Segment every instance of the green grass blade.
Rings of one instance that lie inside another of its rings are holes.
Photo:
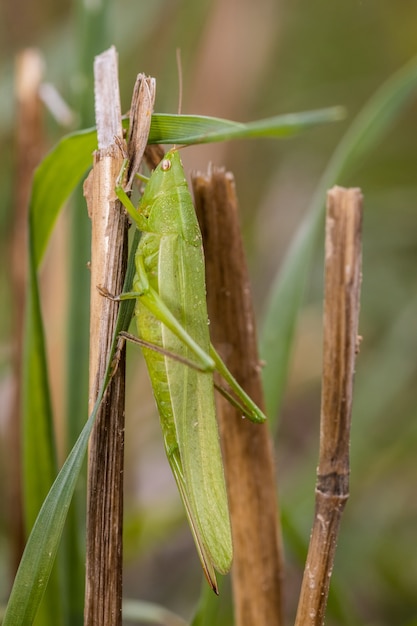
[[[33,622],[48,582],[59,544],[68,509],[87,448],[88,440],[94,421],[96,410],[91,415],[74,447],[63,466],[51,488],[43,504],[33,528],[25,549],[14,583],[6,611],[3,626],[30,626]]]
[[[33,182],[30,211],[32,215],[32,225],[35,267],[38,267],[50,236],[54,224],[60,209],[81,179],[83,175],[92,163],[92,154],[97,146],[96,133],[90,130],[77,132],[65,137],[49,152],[35,172]]]
[[[30,263],[29,282],[25,326],[24,367],[23,382],[23,458],[25,526],[27,533],[31,530],[41,505],[57,472],[52,413],[49,391],[44,332],[41,315],[38,287],[36,273],[32,263]]]
[[[120,306],[109,363],[104,383],[93,411],[63,466],[43,502],[29,538],[15,579],[2,626],[30,626],[35,617],[50,577],[54,561],[61,537],[68,510],[87,449],[88,441],[100,403],[109,380],[111,359],[117,344],[117,338],[120,330],[127,330],[133,313],[134,301],[123,301]],[[134,258],[140,234],[137,230],[133,239],[123,291],[130,289],[135,271]],[[44,413],[48,413],[48,395],[46,387],[40,392],[37,404],[31,404],[31,411],[36,409]],[[57,613],[51,617],[56,625],[60,623]],[[32,323],[41,319],[36,315],[31,315]],[[40,333],[41,321],[33,334]],[[60,594],[56,592],[57,601],[60,602]],[[35,370],[34,375],[41,375]],[[43,459],[37,459],[38,464]],[[50,479],[48,486],[52,483]],[[35,290],[37,285],[35,280]]]
[[[234,139],[263,137],[284,138],[297,134],[311,127],[321,124],[341,120],[344,116],[344,110],[340,107],[283,115],[247,123],[241,123],[212,117],[193,115],[153,114],[149,138],[149,143],[187,144],[207,143]]]
[[[44,332],[42,321],[36,272],[33,261],[33,248],[31,244],[31,229],[29,229],[29,272],[28,293],[25,317],[22,423],[23,452],[23,490],[25,525],[26,535],[28,535],[34,524],[45,497],[57,473],[56,453],[46,358]],[[56,568],[52,573],[46,601],[42,606],[39,617],[45,626],[50,623],[58,625],[63,623],[62,607],[59,591],[59,572]]]
[[[91,142],[91,135],[81,133],[75,142],[71,137],[60,143],[54,151],[47,156],[35,173],[29,213],[29,277],[25,327],[24,352],[23,407],[23,455],[25,523],[27,532],[31,530],[46,495],[57,473],[55,445],[46,358],[45,342],[37,278],[37,269],[59,210],[64,201],[91,161],[91,154],[95,144]],[[60,595],[58,570],[53,570],[47,594],[47,605],[42,603],[38,618],[42,624],[52,623],[58,625],[62,623],[62,614],[63,606]],[[77,153],[81,142],[84,149]]]
[[[337,182],[346,171],[358,165],[383,137],[415,92],[417,85],[417,56],[397,72],[375,93],[357,116],[349,128],[332,157],[317,187],[305,219],[292,243],[283,265],[277,275],[272,287],[261,334],[261,357],[267,364],[263,371],[263,377],[267,406],[267,411],[272,423],[276,420],[282,399],[298,311],[300,307],[310,263],[322,226],[326,191]]]

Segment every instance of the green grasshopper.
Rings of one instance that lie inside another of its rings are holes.
[[[175,148],[166,154],[149,179],[137,210],[120,184],[127,166],[125,161],[115,192],[142,234],[135,258],[136,272],[131,292],[121,294],[116,299],[136,299],[135,312],[139,339],[147,365],[160,417],[166,453],[179,490],[206,578],[214,591],[218,593],[215,570],[224,574],[230,570],[233,551],[228,506],[215,410],[213,371],[217,369],[239,400],[231,400],[254,422],[263,422],[266,418],[260,410],[237,383],[210,343],[206,300],[205,269],[201,233],[179,155]]]

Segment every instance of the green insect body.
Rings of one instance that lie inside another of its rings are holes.
[[[215,570],[226,574],[230,569],[233,551],[227,498],[215,410],[213,370],[218,369],[239,397],[250,418],[256,421],[264,421],[264,416],[237,384],[210,344],[206,299],[205,272],[201,233],[179,155],[176,149],[167,153],[148,181],[137,210],[120,187],[115,190],[142,234],[136,255],[136,271],[132,292],[122,294],[121,298],[136,298],[135,313],[139,338],[145,342],[162,348],[165,354],[156,349],[142,348],[147,365],[160,417],[166,453],[182,499],[204,571],[211,586],[217,592]],[[190,367],[184,361],[197,363],[199,367]],[[168,353],[179,357],[173,359]]]

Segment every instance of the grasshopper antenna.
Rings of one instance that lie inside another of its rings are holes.
[[[180,115],[182,111],[182,107],[183,85],[182,67],[181,56],[181,52],[180,48],[176,48],[176,58],[178,78],[178,87],[179,91],[178,100],[178,114]]]

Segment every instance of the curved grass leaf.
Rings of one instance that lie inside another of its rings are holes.
[[[47,239],[52,229],[51,214],[55,217],[61,205],[82,172],[74,174],[75,166],[82,164],[83,172],[88,165],[78,158],[77,148],[70,139],[64,147],[58,146],[57,151],[59,164],[63,171],[63,176],[55,180],[51,155],[47,156],[35,175],[31,203],[29,209],[29,252],[28,256],[29,267],[27,304],[25,314],[25,325],[22,415],[23,423],[23,470],[25,526],[27,535],[31,530],[46,496],[57,473],[57,469],[52,412],[49,388],[45,342],[37,275],[37,269],[41,255],[39,248],[39,233],[45,233],[42,243],[42,252],[46,245]],[[41,623],[50,623],[52,611],[54,625],[62,624],[62,614],[63,606],[60,598],[58,570],[53,570],[48,591],[48,615],[44,615],[42,606],[38,617]],[[29,566],[29,575],[33,567]]]
[[[16,575],[2,626],[31,626],[35,617],[50,577],[68,511],[87,448],[89,436],[93,427],[95,418],[110,378],[110,364],[117,345],[117,338],[121,330],[127,330],[133,313],[134,301],[121,301],[105,379],[92,413],[43,502],[30,535]],[[135,231],[123,290],[130,290],[135,270],[134,258],[140,235],[139,231]],[[29,338],[29,344],[33,340],[32,335],[36,336],[42,326],[40,318],[35,315],[34,319],[35,323]],[[50,397],[46,389],[40,393],[40,410],[47,410],[41,405]],[[42,374],[43,363],[35,365],[41,369],[39,370]],[[37,284],[35,280],[34,287],[36,296]],[[60,602],[58,591],[56,600]],[[55,623],[59,623],[55,614]]]
[[[36,274],[31,262],[30,268],[25,324],[24,368],[23,375],[23,432],[24,462],[23,473],[25,512],[25,523],[26,533],[30,532],[44,498],[57,472],[57,467],[53,429],[52,410],[49,391],[44,332],[42,320]],[[42,416],[42,420],[34,419],[34,416]],[[29,254],[31,257],[31,247],[29,239]]]
[[[22,427],[23,451],[23,475],[25,532],[26,537],[32,529],[39,511],[57,472],[57,466],[53,428],[52,408],[50,399],[44,334],[36,273],[33,262],[29,262],[28,293],[25,315],[25,338],[23,368]],[[63,623],[63,608],[59,592],[59,573],[56,568],[51,575],[47,604],[43,603],[38,618],[44,624],[51,623],[49,613],[53,611],[54,623],[58,626]],[[29,259],[33,260],[33,249],[29,230]]]
[[[70,503],[87,448],[89,437],[93,424],[98,405],[89,419],[51,488],[48,495],[43,504],[33,528],[25,549],[14,583],[5,614],[3,626],[30,626],[33,622],[50,576]]]
[[[322,226],[326,192],[346,171],[359,163],[379,142],[414,94],[417,87],[417,56],[395,74],[374,94],[354,120],[333,155],[316,189],[306,216],[297,233],[286,256],[283,266],[279,271],[272,286],[261,335],[261,357],[267,364],[263,371],[263,377],[267,408],[267,413],[271,418],[272,425],[276,420],[282,399],[298,311],[300,307],[310,263]]]
[[[149,138],[149,143],[163,143],[188,145],[230,140],[234,139],[263,137],[280,138],[289,137],[319,124],[342,120],[345,114],[343,107],[333,107],[325,109],[277,116],[249,123],[241,123],[212,117],[193,115],[153,114]]]
[[[83,175],[92,164],[92,154],[97,146],[96,133],[90,130],[74,133],[63,138],[59,142],[47,155],[36,170],[34,175],[30,208],[31,221],[33,240],[35,268],[38,267],[48,241],[54,223],[60,209],[81,179]]]

